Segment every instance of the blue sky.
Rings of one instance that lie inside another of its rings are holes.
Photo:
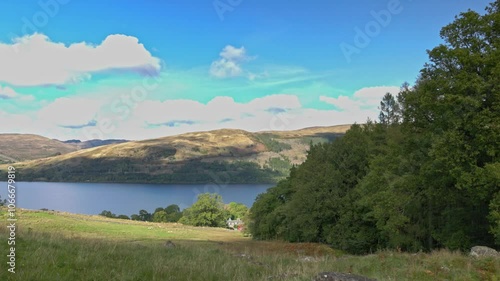
[[[387,92],[396,93],[403,82],[413,83],[427,58],[426,51],[440,44],[439,29],[452,21],[455,15],[470,8],[482,14],[489,1],[372,0],[346,1],[211,0],[123,1],[42,0],[32,1],[5,0],[0,2],[0,109],[0,133],[33,133],[60,139],[124,138],[143,139],[194,131],[224,128],[238,128],[251,131],[270,130],[288,130],[311,126],[321,126],[360,122],[376,117],[380,98]]]

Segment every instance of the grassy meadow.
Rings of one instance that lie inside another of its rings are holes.
[[[440,251],[414,254],[383,251],[364,256],[345,255],[324,245],[307,243],[301,244],[255,241],[237,232],[219,228],[190,227],[178,224],[140,222],[57,212],[17,210],[18,226],[16,240],[16,274],[7,273],[7,209],[0,209],[1,280],[215,280],[311,280],[318,273],[324,271],[349,272],[383,280],[500,280],[500,259],[488,258],[472,258],[458,252]],[[165,247],[166,240],[172,240],[176,247]]]

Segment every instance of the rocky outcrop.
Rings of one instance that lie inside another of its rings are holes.
[[[500,257],[500,253],[494,249],[484,246],[475,246],[473,247],[472,247],[470,252],[470,256],[475,257]]]
[[[351,274],[342,273],[334,272],[323,272],[319,274],[312,280],[315,281],[376,281],[376,279],[372,279],[365,277],[357,275]]]
[[[168,248],[174,248],[177,246],[171,241],[169,240],[165,242],[164,246]]]

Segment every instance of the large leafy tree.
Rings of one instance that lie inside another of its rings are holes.
[[[500,143],[500,49],[500,16],[500,1],[496,1],[489,6],[485,15],[470,11],[460,14],[454,22],[442,28],[441,35],[445,43],[429,51],[430,62],[421,70],[421,75],[412,91],[408,91],[405,96],[404,109],[405,127],[409,135],[414,139],[424,138],[428,140],[406,148],[409,155],[422,150],[426,155],[421,161],[419,184],[424,188],[429,216],[428,223],[432,230],[432,239],[440,245],[452,248],[465,248],[474,243],[492,244],[492,240],[488,233],[488,206],[494,195],[499,189],[498,178]]]
[[[155,222],[166,222],[167,220],[167,215],[165,211],[163,210],[158,210],[160,211],[155,211],[153,215],[152,216],[152,221]]]
[[[252,234],[256,239],[272,239],[283,238],[283,232],[286,232],[287,228],[283,222],[286,216],[282,209],[290,199],[294,191],[291,185],[291,179],[294,178],[295,172],[295,168],[292,168],[288,179],[280,181],[276,186],[269,189],[264,193],[258,195],[250,211],[250,218],[249,227]]]
[[[225,208],[228,212],[231,219],[236,219],[238,218],[243,219],[246,215],[248,211],[248,207],[245,205],[241,203],[233,202],[231,202],[225,206]]]
[[[174,204],[167,206],[164,210],[166,213],[166,221],[169,222],[177,222],[182,217],[182,213],[179,206],[175,204]]]
[[[139,212],[139,215],[138,215],[141,221],[151,221],[152,219],[152,214],[147,211],[143,209],[142,208]]]
[[[184,210],[183,216],[179,222],[185,224],[197,226],[222,227],[225,226],[225,220],[228,213],[224,210],[224,206],[221,195],[217,194],[206,193],[198,195],[198,200],[190,207]]]

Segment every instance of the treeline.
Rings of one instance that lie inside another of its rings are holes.
[[[270,133],[265,133],[267,134],[261,134],[257,137],[266,147],[268,149],[273,152],[279,153],[283,151],[291,149],[292,147],[290,144],[278,141],[278,137]]]
[[[78,160],[79,165],[61,165],[57,167],[50,167],[38,170],[34,169],[19,169],[19,177],[26,181],[78,182],[110,182],[133,183],[166,183],[185,184],[208,183],[222,180],[226,183],[252,184],[253,183],[275,183],[286,175],[279,171],[267,167],[261,168],[257,163],[241,161],[228,162],[222,161],[208,162],[204,162],[196,160],[190,161],[174,166],[171,172],[167,173],[161,173],[162,169],[166,169],[166,166],[143,164],[130,159],[91,159],[83,158]]]
[[[130,217],[126,215],[117,215],[107,210],[102,211],[99,215],[111,218],[125,219],[129,219],[139,221],[162,222],[178,222],[181,217],[182,217],[182,213],[179,206],[175,204],[173,204],[164,208],[160,207],[156,208],[154,212],[150,213],[146,210],[143,209],[138,212],[138,214],[132,214]]]
[[[500,28],[500,0],[488,6],[485,16],[471,11],[459,15],[454,22],[442,29],[441,34],[446,43],[429,51],[430,62],[425,65],[413,88],[406,82],[396,97],[386,93],[381,103],[379,122],[368,121],[366,125],[354,125],[345,136],[330,143],[311,146],[305,163],[291,169],[290,176],[259,196],[251,209],[251,232],[256,239],[280,239],[293,242],[321,242],[352,253],[363,253],[389,248],[410,251],[431,250],[436,248],[467,249],[475,245],[500,246]]]
[[[170,205],[165,208],[160,207],[156,208],[154,212],[150,214],[147,210],[141,209],[138,214],[134,214],[130,216],[124,215],[117,215],[107,210],[102,211],[99,215],[111,218],[128,219],[140,221],[161,222],[178,222],[183,224],[197,226],[220,227],[226,227],[226,221],[229,219],[245,219],[248,215],[248,207],[241,203],[231,202],[228,204],[224,204],[221,195],[215,194],[206,193],[198,195],[196,202],[192,206],[181,211],[179,206],[175,204]]]

